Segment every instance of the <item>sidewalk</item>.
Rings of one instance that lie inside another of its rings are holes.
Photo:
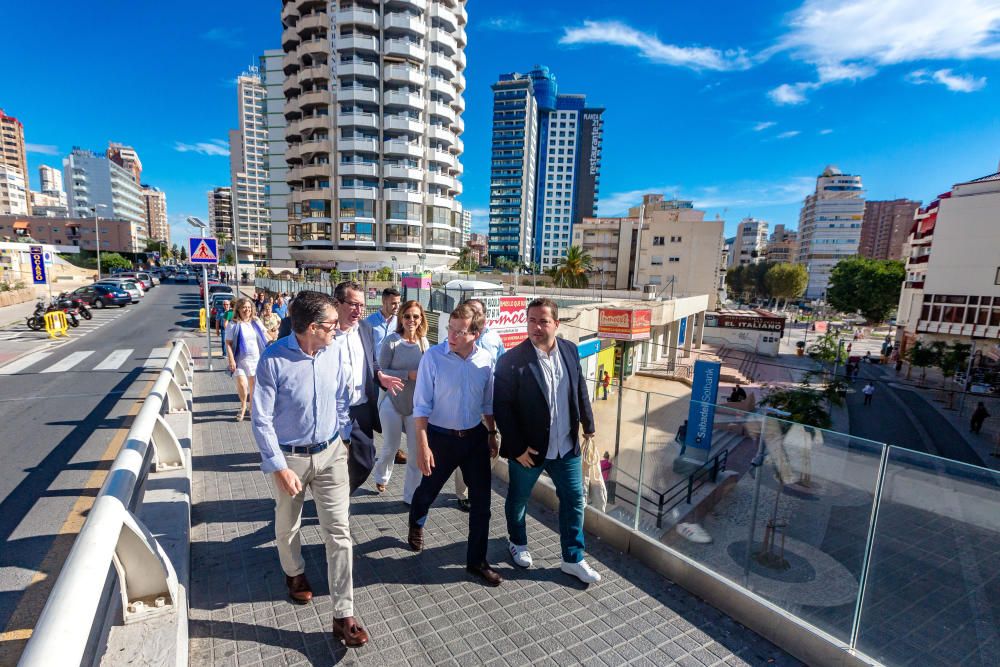
[[[605,579],[589,588],[561,573],[556,513],[531,504],[528,518],[535,568],[516,571],[507,557],[503,510],[504,484],[494,480],[489,558],[507,580],[498,588],[486,588],[466,575],[463,566],[467,517],[457,509],[448,484],[431,513],[425,551],[414,555],[406,545],[406,508],[400,501],[402,470],[397,466],[387,493],[379,496],[367,485],[351,500],[356,614],[372,635],[370,646],[349,652],[330,638],[331,604],[325,579],[325,554],[312,501],[307,502],[303,522],[303,552],[317,597],[311,605],[299,607],[289,603],[273,542],[271,487],[261,472],[249,422],[233,423],[236,404],[232,382],[226,373],[199,371],[194,418],[190,633],[190,665],[330,665],[338,663],[365,665],[523,664],[570,665],[798,665],[799,661],[652,571],[591,537],[587,557]]]

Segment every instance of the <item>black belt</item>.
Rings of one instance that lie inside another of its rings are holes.
[[[481,423],[469,429],[450,429],[437,426],[429,423],[427,427],[430,432],[432,432],[452,436],[452,437],[463,438],[471,436],[473,432],[483,426]]]
[[[293,454],[312,455],[323,451],[336,442],[338,437],[324,442],[306,445],[283,445],[279,444],[279,447],[282,451]]]

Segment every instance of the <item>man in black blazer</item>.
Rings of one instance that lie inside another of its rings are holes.
[[[352,425],[349,444],[348,466],[351,493],[363,484],[373,470],[376,453],[373,441],[375,431],[382,432],[377,406],[379,385],[394,394],[402,389],[403,383],[400,379],[383,374],[377,364],[372,325],[362,319],[365,307],[364,292],[362,285],[352,281],[346,281],[337,285],[333,293],[339,320],[337,342],[344,347],[345,358],[349,359],[352,367],[352,399],[349,413],[352,419]]]
[[[543,470],[548,472],[555,486],[559,502],[559,521],[563,571],[589,584],[602,578],[584,559],[584,494],[579,434],[581,423],[585,435],[592,436],[595,430],[593,413],[576,345],[556,336],[559,325],[557,304],[552,299],[538,298],[528,304],[528,338],[498,359],[495,372],[493,407],[497,426],[502,435],[500,455],[508,459],[509,485],[505,506],[510,552],[513,562],[520,567],[530,567],[533,561],[528,550],[525,519],[526,505],[534,485]]]

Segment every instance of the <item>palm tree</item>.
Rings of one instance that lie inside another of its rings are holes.
[[[578,246],[570,246],[565,254],[560,260],[552,275],[553,275],[556,286],[571,288],[586,288],[589,283],[587,275],[592,266],[592,257]]]

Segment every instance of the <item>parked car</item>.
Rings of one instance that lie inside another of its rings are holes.
[[[210,296],[210,311],[209,322],[211,327],[214,327],[217,317],[223,312],[222,305],[225,301],[229,301],[232,305],[233,298],[230,294],[222,293],[218,293]]]
[[[230,298],[235,300],[236,296],[232,287],[225,284],[209,284],[208,293],[210,297],[216,294],[228,294]]]
[[[122,288],[104,284],[97,283],[97,284],[81,287],[71,293],[72,295],[80,297],[84,302],[96,308],[102,308],[112,305],[116,305],[123,308],[132,302],[132,298],[130,294]]]
[[[146,293],[139,284],[132,280],[117,278],[111,279],[104,279],[95,284],[101,284],[113,286],[124,290],[129,293],[132,303],[138,303],[144,295]]]
[[[206,288],[204,284],[199,277],[199,294],[203,299],[205,295],[205,290]],[[208,286],[217,285],[222,284],[217,281],[209,279],[208,282]]]
[[[119,274],[114,277],[121,278],[128,278],[136,281],[140,283],[144,291],[149,291],[154,285],[152,277],[146,272],[127,272]]]

